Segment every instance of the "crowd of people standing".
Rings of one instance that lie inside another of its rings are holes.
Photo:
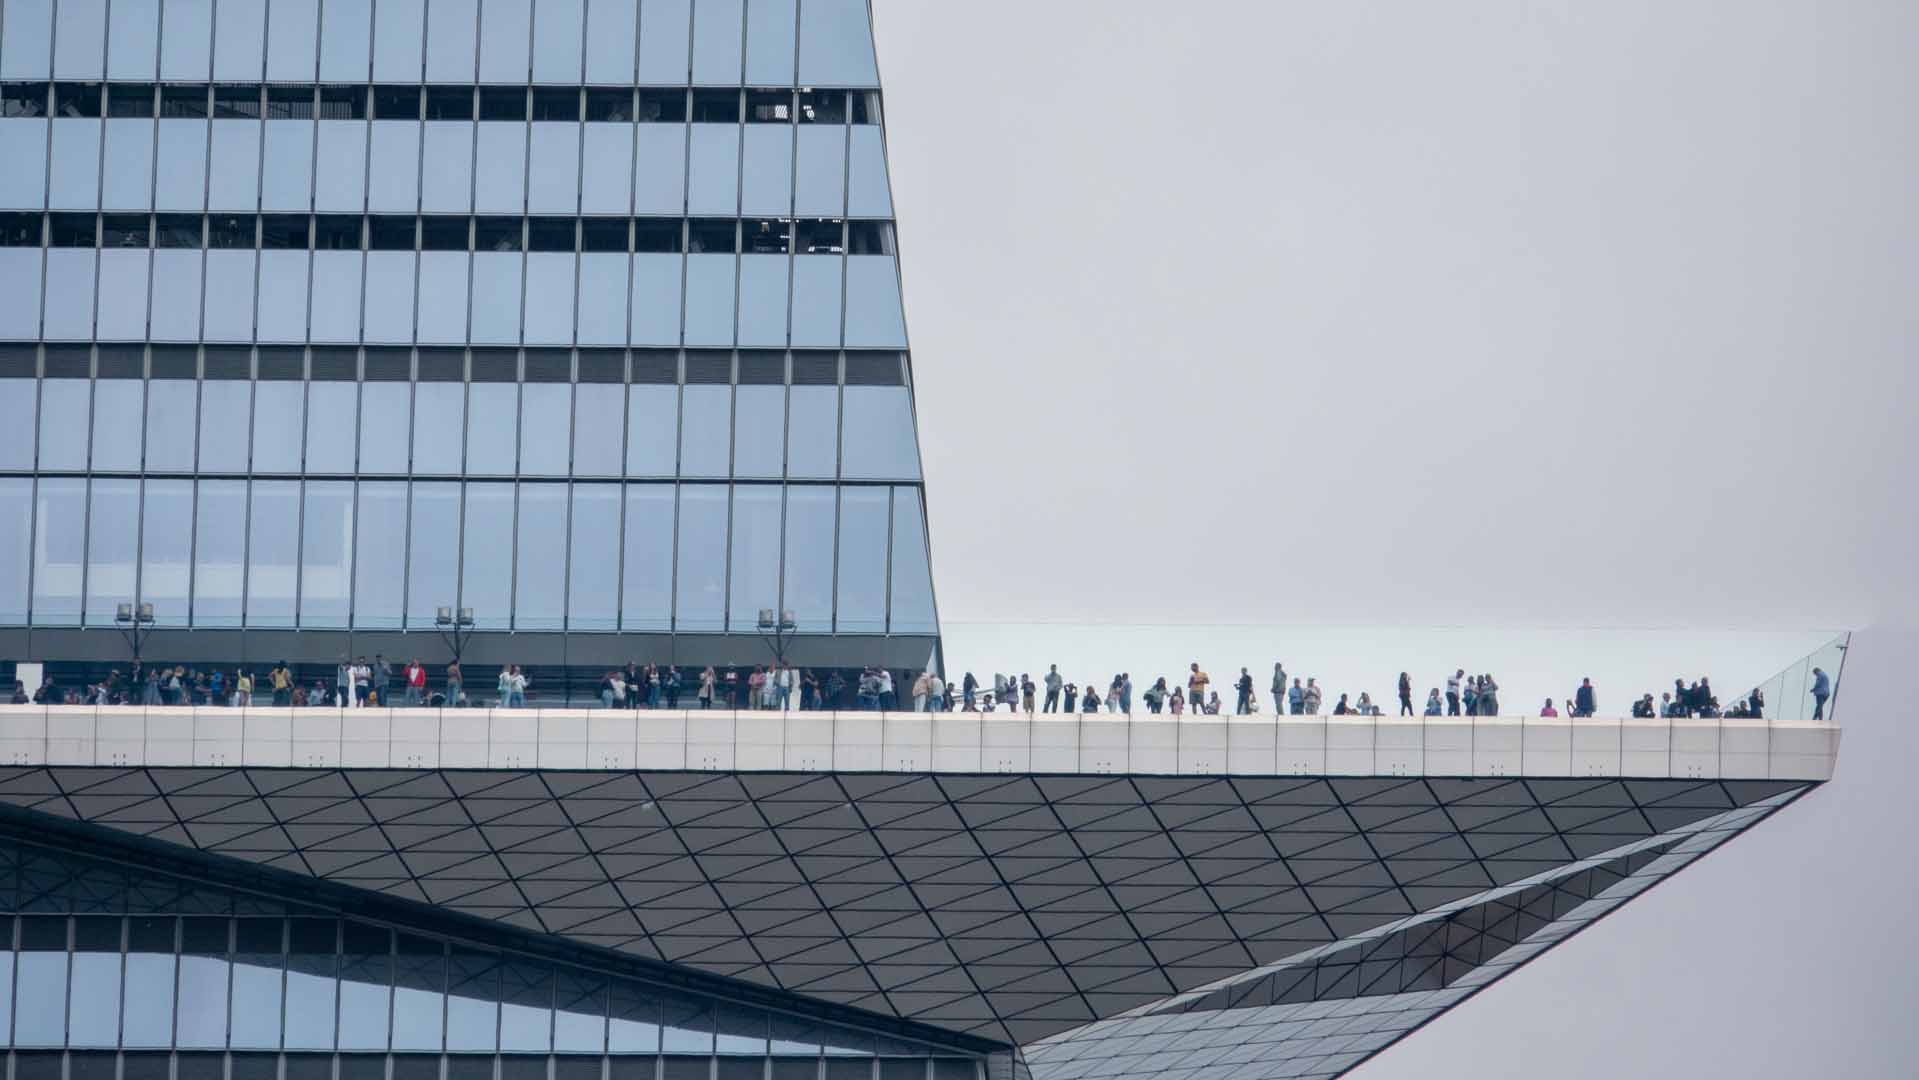
[[[933,669],[899,677],[890,669],[873,665],[857,672],[812,671],[781,663],[745,669],[631,663],[602,673],[597,696],[605,708],[813,710],[844,708],[865,711],[998,711],[1132,714],[1136,686],[1128,671],[1101,682],[1070,683],[1053,664],[1037,683],[1029,674],[994,674],[989,685],[969,671],[951,683]],[[490,701],[470,696],[458,661],[445,665],[437,691],[429,688],[429,670],[417,657],[400,667],[378,654],[338,662],[331,681],[321,678],[303,686],[284,661],[258,676],[249,668],[199,670],[182,665],[146,667],[136,661],[127,675],[117,670],[82,690],[62,688],[49,677],[32,697],[16,682],[12,703],[92,705],[338,707],[527,707],[532,680],[519,664],[500,667]],[[1195,660],[1181,682],[1158,676],[1137,698],[1149,714],[1251,715],[1263,711],[1255,680],[1245,666],[1227,688],[1234,704],[1227,710],[1211,675]],[[1401,671],[1396,684],[1399,716],[1499,716],[1501,687],[1491,673],[1468,675],[1463,666],[1427,694],[1417,709],[1411,673]],[[1724,707],[1704,675],[1689,683],[1682,678],[1656,702],[1649,692],[1632,701],[1631,716],[1638,718],[1764,718],[1766,702],[1758,687]],[[1314,677],[1289,675],[1282,662],[1274,664],[1267,692],[1277,715],[1321,715],[1327,696]],[[1564,702],[1564,712],[1548,697],[1538,712],[1541,717],[1592,717],[1599,709],[1597,688],[1585,677]],[[1338,694],[1329,711],[1334,716],[1380,716],[1383,712],[1366,691]],[[1833,684],[1825,672],[1811,668],[1812,720],[1823,720]]]

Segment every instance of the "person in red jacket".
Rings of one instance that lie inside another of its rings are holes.
[[[410,707],[417,707],[423,704],[425,699],[426,673],[425,669],[416,656],[405,669],[405,704]]]

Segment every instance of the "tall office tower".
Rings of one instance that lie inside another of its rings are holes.
[[[938,641],[875,52],[866,0],[4,0],[0,29],[0,654],[78,683],[130,659],[119,630],[151,605],[150,661],[261,668],[286,659],[309,684],[346,656],[448,659],[437,631],[471,613],[470,680],[491,690],[492,665],[526,665],[539,700],[597,696],[600,672],[632,660],[699,667],[767,662],[760,614],[792,615],[791,661],[809,668],[926,667]]]
[[[205,686],[130,686],[127,706],[0,705],[0,1074],[14,1080],[1256,1080],[1341,1074],[1830,779],[1840,732],[1805,712],[1812,663],[1838,672],[1843,640],[1767,683],[1768,720],[1262,717],[570,709],[615,662],[730,665],[767,658],[761,626],[805,668],[922,667],[939,647],[867,0],[0,0],[0,680],[30,664],[72,689],[131,659],[264,676],[284,659],[309,687],[349,656],[426,657],[439,691],[446,648],[465,645],[469,691],[490,706],[499,664],[532,666],[534,710],[301,707],[261,683],[247,703]]]

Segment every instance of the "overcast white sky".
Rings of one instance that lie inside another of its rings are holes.
[[[1800,630],[1866,626],[1847,671],[1847,740],[1839,780],[1361,1070],[1363,1076],[1910,1075],[1919,937],[1908,916],[1914,807],[1900,794],[1902,765],[1917,753],[1904,677],[1919,626],[1918,213],[1919,6],[1908,2],[1240,3],[1155,0],[874,0],[940,604],[954,666],[1041,665],[1047,652],[1154,654],[1171,674],[1195,639],[1265,641],[1257,631],[1166,631],[1163,641],[1059,625],[1279,624],[1269,655],[1203,657],[1212,668],[1349,664],[1357,626],[1392,626],[1381,645],[1470,633],[1483,666],[1554,688],[1586,662],[1592,636],[1531,627],[1686,628],[1714,641],[1765,641],[1739,661],[1759,667]],[[1408,660],[1379,656],[1376,697]]]

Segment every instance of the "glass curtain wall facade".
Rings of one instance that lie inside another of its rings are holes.
[[[983,1043],[963,1038],[930,1043],[869,1023],[863,1014],[781,996],[724,980],[595,965],[591,952],[543,942],[538,953],[519,934],[482,942],[449,923],[373,899],[346,917],[323,901],[254,884],[239,892],[218,883],[37,844],[7,831],[0,839],[0,1028],[13,1052],[15,1076],[51,1080],[115,1077],[116,1060],[132,1080],[209,1080],[276,1080],[280,1077],[347,1080],[479,1080],[932,1080],[982,1080]]]
[[[803,634],[937,637],[914,410],[869,12],[865,0],[282,0],[257,3],[2,0],[0,21],[0,402],[0,627],[111,627],[119,603],[151,602],[161,628],[404,631],[429,627],[439,607],[473,607],[481,631],[751,635],[761,608],[793,610]]]

